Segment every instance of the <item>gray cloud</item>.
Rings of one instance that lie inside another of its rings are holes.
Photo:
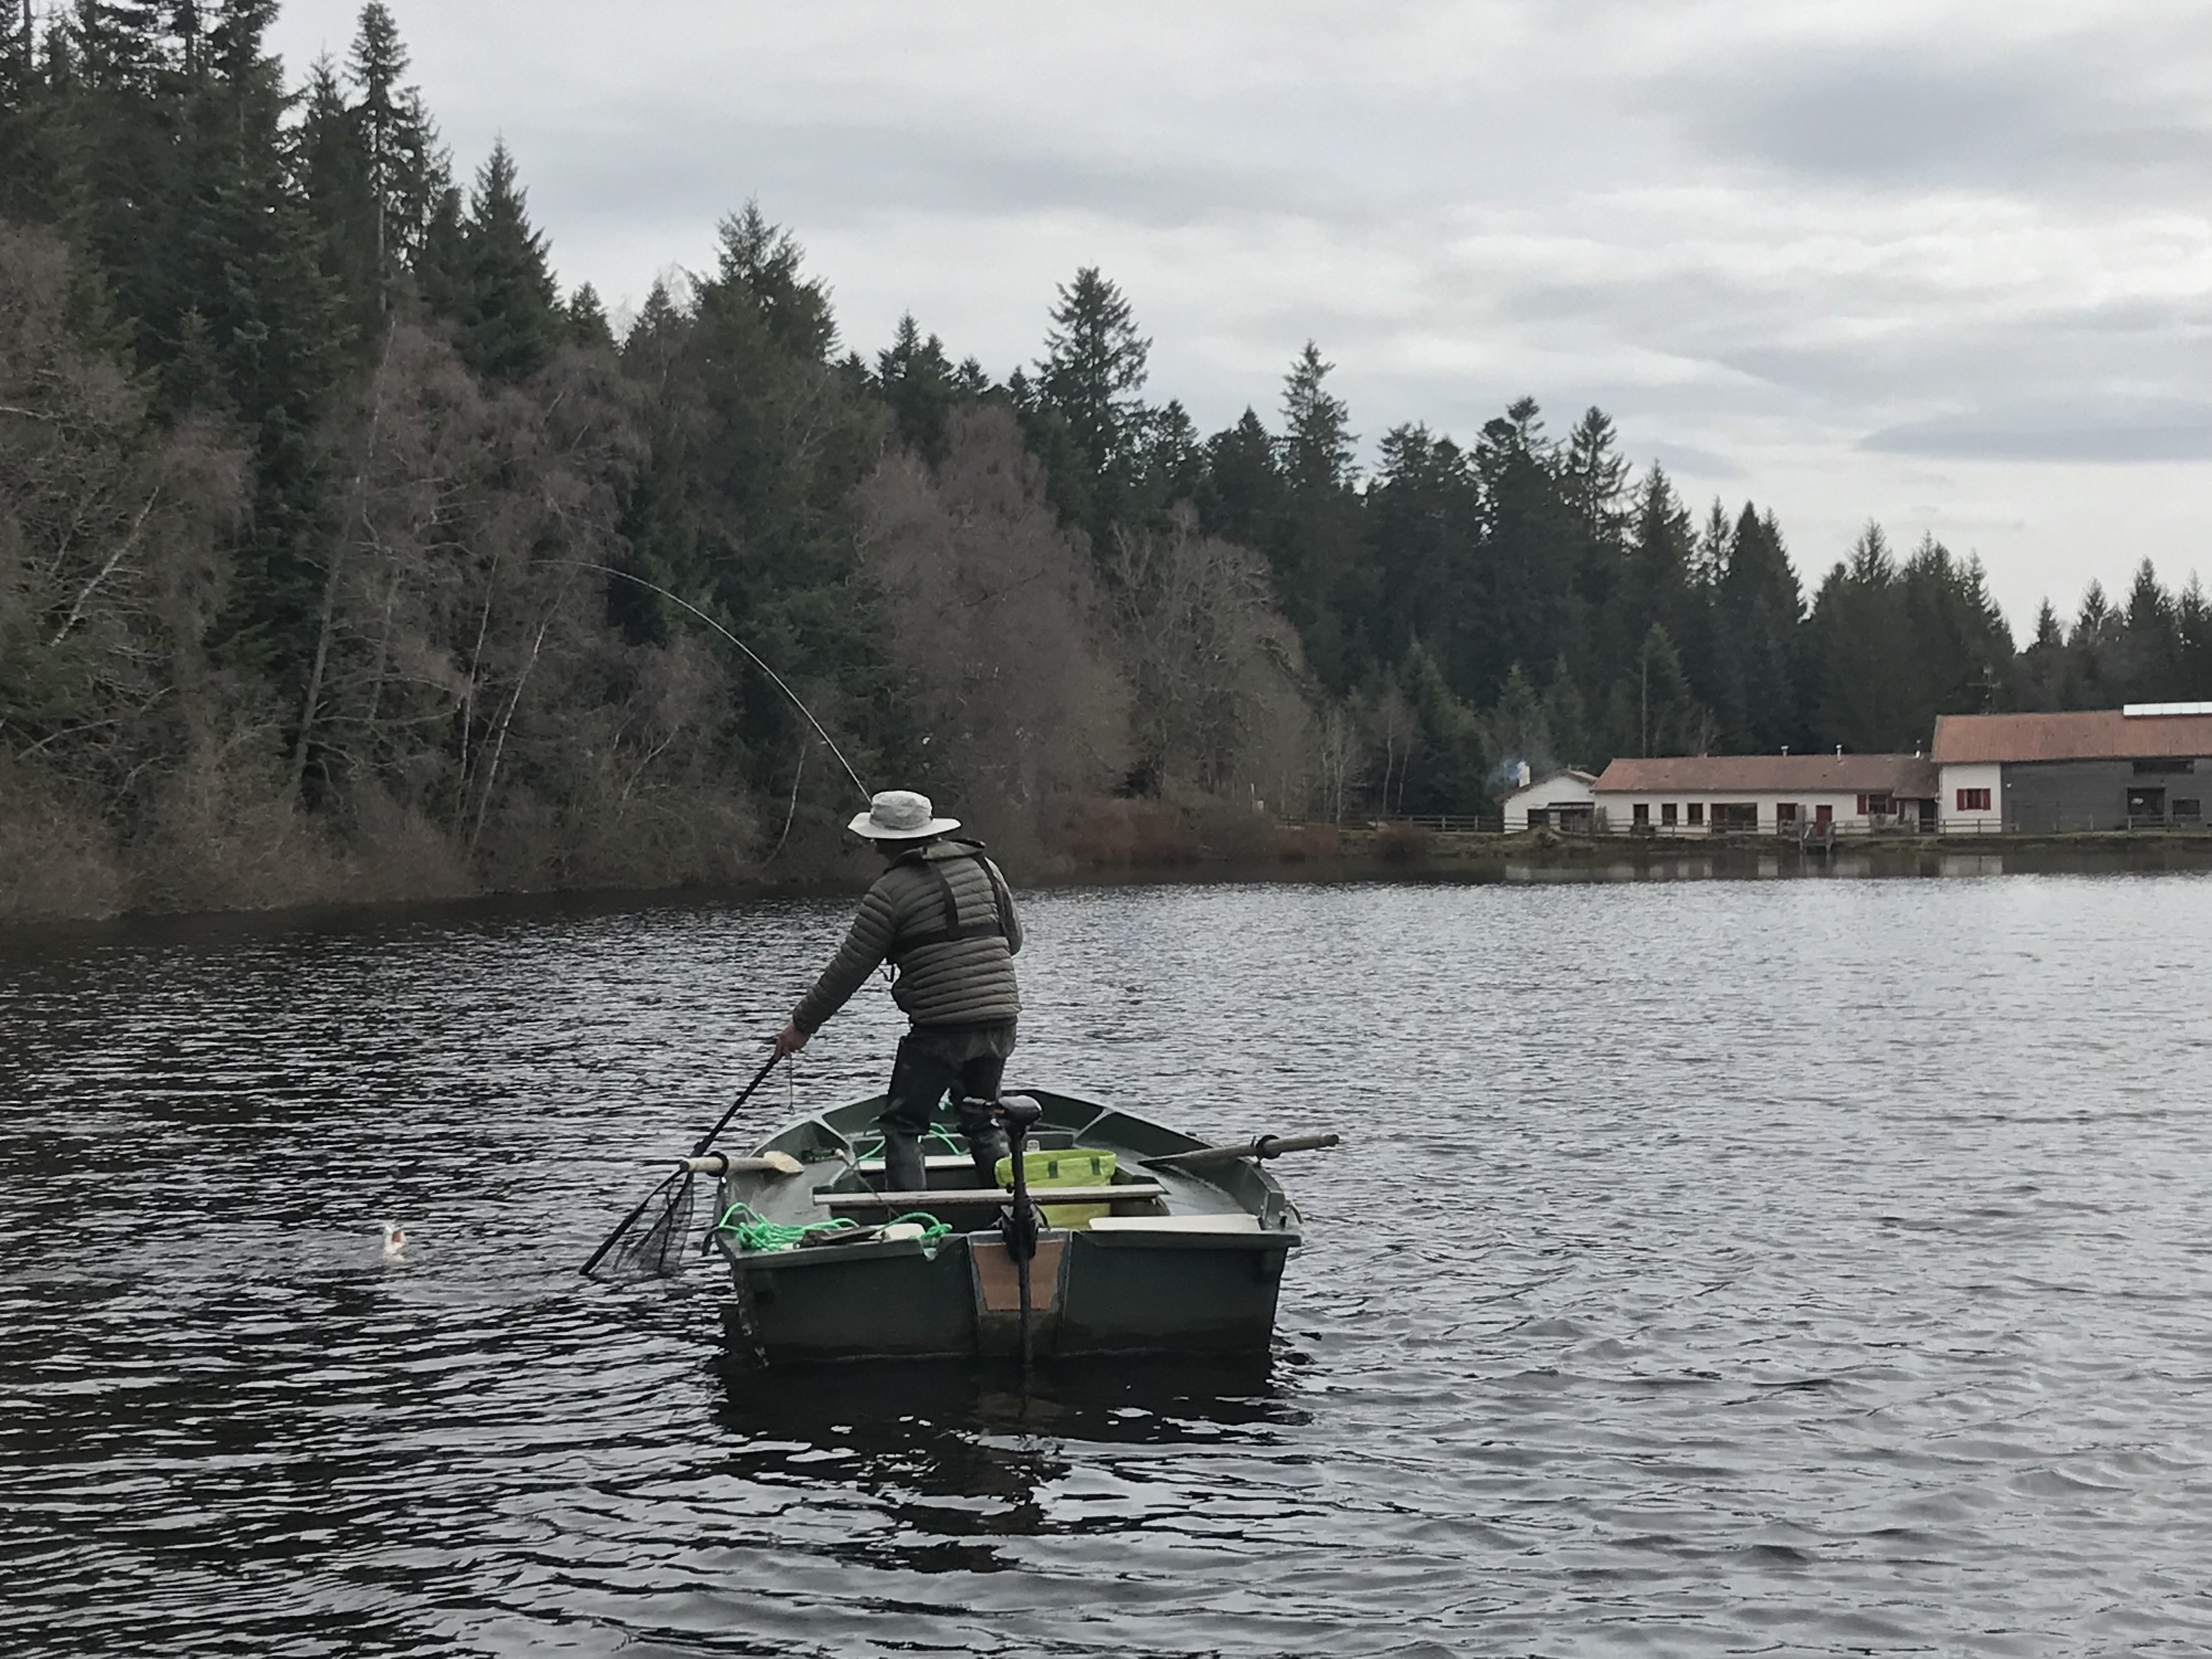
[[[2007,460],[2083,465],[2122,465],[2212,459],[2212,403],[2172,400],[2114,400],[2022,407],[1986,408],[1893,426],[1866,435],[1861,447],[1879,453],[1974,460]]]
[[[1646,94],[1650,103],[1710,153],[1790,173],[1917,191],[1932,186],[1978,185],[2033,192],[2086,187],[2153,196],[2212,177],[2212,125],[2200,89],[2162,86],[2148,39],[2100,34],[2012,46],[1960,42],[1948,51],[1923,41],[1876,44],[1855,50],[1761,54],[1729,60],[1723,70],[1666,79]]]

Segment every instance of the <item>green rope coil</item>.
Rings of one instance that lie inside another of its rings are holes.
[[[774,1252],[794,1248],[811,1235],[862,1231],[858,1223],[848,1217],[798,1224],[776,1224],[762,1218],[747,1205],[735,1202],[726,1209],[714,1224],[713,1231],[727,1234],[739,1250],[748,1252]],[[951,1231],[949,1224],[924,1212],[912,1212],[896,1218],[889,1225],[911,1222],[922,1225],[924,1243],[931,1243]]]

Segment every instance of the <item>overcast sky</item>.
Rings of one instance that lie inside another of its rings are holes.
[[[2069,614],[2092,576],[2120,588],[2146,554],[2175,582],[2212,562],[2212,31],[2200,1],[1674,0],[1126,0],[1079,7],[1009,0],[390,0],[460,171],[504,135],[563,278],[635,306],[660,270],[710,264],[717,220],[750,198],[797,234],[835,293],[845,343],[872,355],[905,310],[999,376],[1036,355],[1055,283],[1095,263],[1127,291],[1153,342],[1152,397],[1180,396],[1208,430],[1255,404],[1273,425],[1283,368],[1309,336],[1319,342],[1364,439],[1408,419],[1468,437],[1516,396],[1534,395],[1559,433],[1591,402],[1614,416],[1633,459],[1663,462],[1699,513],[1714,495],[1774,507],[1809,586],[1871,517],[1902,547],[1927,533],[1982,558],[2017,633],[2047,592]],[[275,38],[294,74],[351,38],[354,0],[289,0]]]

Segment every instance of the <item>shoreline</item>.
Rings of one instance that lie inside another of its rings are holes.
[[[1915,877],[2016,873],[2131,874],[2212,870],[2212,832],[2142,830],[1974,836],[1913,834],[1853,836],[1816,849],[1769,836],[1638,837],[1577,835],[1547,829],[1521,832],[1415,831],[1385,826],[1276,826],[1272,844],[1220,849],[1199,840],[1150,848],[1151,857],[1090,861],[1065,859],[1020,887],[1046,891],[1152,885],[1351,884],[1377,881],[1535,883],[1547,880]],[[436,915],[498,917],[548,908],[613,913],[652,907],[853,897],[871,872],[855,866],[848,878],[829,873],[703,885],[488,890],[471,893],[363,896],[296,903],[197,908],[141,908],[100,914],[58,910],[0,918],[0,939],[116,931],[159,933],[172,926],[249,925],[285,920],[328,925]]]

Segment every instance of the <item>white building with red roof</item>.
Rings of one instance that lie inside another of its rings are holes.
[[[1893,754],[1777,755],[1617,758],[1600,775],[1592,791],[1602,827],[1613,832],[1667,836],[1702,836],[1717,834],[1821,835],[1881,830],[1934,830],[1937,824],[1939,769],[1923,757]]]

